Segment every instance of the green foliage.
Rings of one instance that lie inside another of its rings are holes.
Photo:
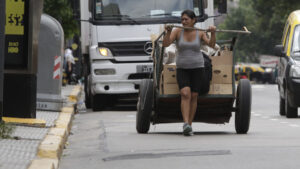
[[[58,20],[61,24],[63,28],[65,37],[65,39],[73,38],[74,35],[78,35],[79,33],[78,23],[73,16],[73,11],[69,0],[44,0],[44,13],[45,13],[53,17]]]
[[[273,54],[273,49],[275,45],[280,43],[282,32],[284,27],[285,21],[290,13],[295,10],[300,9],[300,0],[274,0],[270,1],[262,0],[240,0],[239,8],[233,10],[228,16],[225,21],[219,28],[226,29],[242,29],[243,26],[245,26],[253,33],[250,35],[237,35],[238,39],[237,43],[235,47],[235,56],[241,61],[248,62],[258,62],[258,54]],[[223,34],[219,33],[217,38],[223,39],[227,39],[233,36],[235,34]]]
[[[9,124],[5,124],[2,120],[0,123],[0,139],[9,138],[10,138],[10,136],[15,129],[15,126]]]

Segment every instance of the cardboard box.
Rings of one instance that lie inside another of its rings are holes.
[[[164,83],[163,86],[163,94],[180,94],[180,93],[179,89],[178,84],[172,84]]]
[[[163,68],[163,83],[170,84],[175,84],[177,83],[176,74],[176,65],[174,64],[165,64]]]
[[[232,73],[233,69],[232,65],[215,65],[214,67],[213,65],[212,74],[212,79],[211,83],[214,84],[232,84]]]
[[[226,94],[232,94],[232,84],[211,84],[210,86],[210,90],[208,94],[215,94],[219,95]]]
[[[211,57],[213,67],[219,65],[233,65],[233,55],[232,51],[224,50],[223,50],[220,52],[220,56],[215,56]]]

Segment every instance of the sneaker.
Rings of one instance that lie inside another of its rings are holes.
[[[183,134],[186,136],[192,136],[193,134],[192,128],[188,123],[184,123],[183,128]]]

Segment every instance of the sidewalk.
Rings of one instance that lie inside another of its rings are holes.
[[[0,139],[0,169],[51,169],[57,168],[60,157],[68,136],[70,129],[73,116],[77,108],[76,108],[78,103],[82,103],[82,101],[79,101],[82,90],[82,86],[77,86],[68,86],[62,87],[62,96],[65,102],[63,108],[61,112],[39,111],[39,109],[36,113],[36,119],[40,119],[45,120],[47,126],[43,127],[37,127],[21,126],[17,125],[12,135],[12,139]]]

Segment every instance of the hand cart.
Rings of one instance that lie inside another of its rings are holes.
[[[193,122],[199,122],[219,124],[229,123],[233,111],[235,114],[235,129],[237,134],[245,134],[249,131],[251,108],[251,85],[249,79],[240,79],[237,84],[237,90],[234,72],[234,58],[232,54],[233,49],[236,37],[231,40],[218,42],[221,46],[220,56],[216,56],[212,57],[213,78],[210,84],[210,90],[208,94],[198,96],[198,104],[196,114]],[[164,68],[163,62],[164,50],[161,39],[164,35],[164,32],[154,41],[153,62],[153,79],[143,79],[140,85],[137,107],[136,124],[136,129],[138,133],[148,133],[151,124],[183,122],[180,105],[181,101],[180,93],[173,93],[169,93],[162,90],[168,88],[168,84],[164,83],[164,78],[162,78],[165,72],[163,72]]]

